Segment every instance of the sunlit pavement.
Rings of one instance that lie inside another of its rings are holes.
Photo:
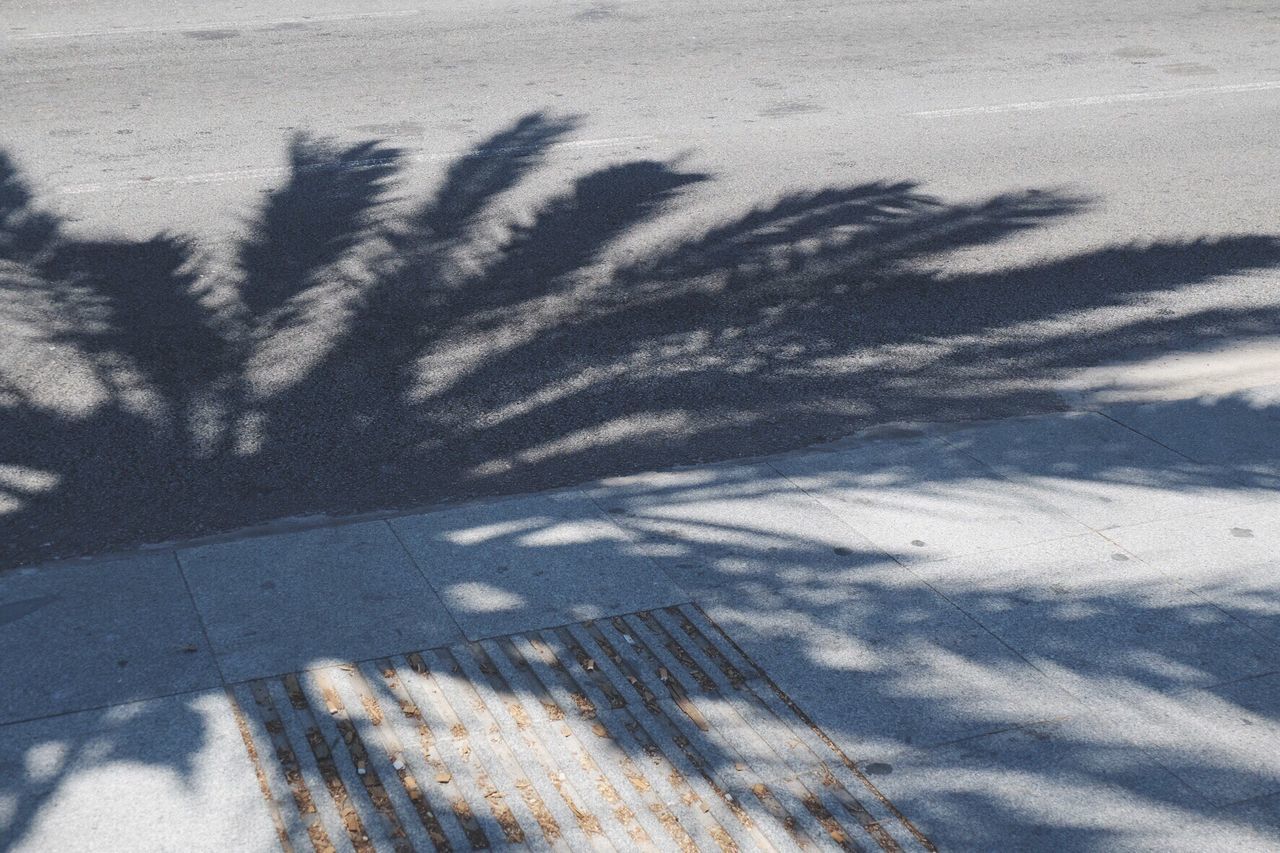
[[[1280,386],[1258,386],[1223,394],[998,421],[883,428],[830,445],[768,458],[607,480],[575,489],[11,571],[1,576],[0,813],[6,847],[17,849],[274,849],[284,839],[296,849],[502,846],[797,845],[967,849],[1260,849],[1280,844],[1280,483]]]

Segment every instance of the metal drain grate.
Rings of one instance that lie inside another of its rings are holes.
[[[695,605],[646,612],[240,684],[233,688],[248,748],[276,813],[282,846],[299,850],[458,850],[521,846],[567,850],[604,849],[750,850],[775,848],[934,849],[817,726]]]

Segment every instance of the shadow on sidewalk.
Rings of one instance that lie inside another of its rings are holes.
[[[230,281],[206,272],[196,237],[162,233],[144,241],[81,240],[33,200],[11,158],[0,156],[0,519],[4,565],[213,531],[294,514],[357,511],[539,489],[643,470],[792,449],[886,420],[963,418],[1054,407],[1046,389],[1072,371],[1176,343],[1186,349],[1276,335],[1276,304],[1218,299],[1207,289],[1222,277],[1280,264],[1280,238],[1262,233],[1132,245],[978,273],[933,272],[930,262],[1071,216],[1089,202],[1058,192],[1032,190],[964,204],[937,199],[907,181],[824,187],[764,202],[727,223],[623,262],[605,250],[640,225],[678,214],[683,197],[714,177],[658,161],[622,162],[587,173],[542,202],[529,222],[492,221],[504,193],[522,184],[577,121],[532,113],[454,162],[437,192],[404,217],[386,214],[402,155],[379,142],[344,148],[306,136],[290,141],[290,178],[264,200]],[[621,498],[618,517],[636,538],[616,546],[632,555],[673,560],[668,571],[714,604],[710,612],[736,637],[750,638],[796,682],[819,684],[801,701],[816,705],[842,694],[858,707],[893,709],[884,720],[830,726],[860,761],[903,746],[910,721],[948,720],[954,733],[989,733],[1016,723],[980,699],[1048,688],[984,626],[983,617],[1024,606],[1056,644],[1052,656],[1076,683],[1164,704],[1170,689],[1204,682],[1201,646],[1098,656],[1092,639],[1129,624],[1193,635],[1237,625],[1201,600],[1153,597],[1149,585],[1082,580],[1071,597],[1030,600],[1019,582],[943,597],[871,547],[669,513],[713,491],[729,504],[762,500],[775,487],[730,473]],[[1019,777],[1025,785],[1051,784],[1095,814],[1124,783],[1130,758],[1108,731],[1049,726],[1056,766]],[[995,808],[1072,850],[1111,847],[1119,821],[1057,823],[1006,787],[967,788],[933,791],[957,812]],[[1139,745],[1176,776],[1262,780],[1276,769],[1231,752],[1205,752],[1157,733]],[[1169,491],[1203,485],[1195,466],[1100,460],[1072,471],[1050,471],[1060,489],[1091,483],[1139,484]],[[965,477],[892,466],[868,476],[882,485],[964,492]],[[1206,805],[1201,813],[1135,782],[1132,794],[1172,820],[1231,821]],[[18,837],[58,778],[10,785]],[[1215,715],[1245,714],[1274,729],[1280,710],[1225,694],[1201,699]],[[1225,593],[1274,622],[1273,590],[1239,588]],[[1274,487],[1274,448],[1237,462],[1257,472],[1253,486]],[[125,756],[185,773],[181,752]],[[1207,295],[1170,310],[1162,299],[1200,289]],[[703,546],[713,539],[737,543],[711,558]],[[511,536],[517,547],[536,532],[536,520]],[[1246,404],[1230,398],[1204,404],[1224,412]],[[954,780],[973,769],[957,756]]]
[[[711,177],[657,161],[625,162],[591,171],[542,202],[529,221],[494,220],[505,192],[519,186],[578,121],[531,113],[454,162],[435,194],[405,216],[387,213],[401,153],[375,142],[344,148],[301,135],[289,144],[289,180],[265,199],[240,250],[237,276],[207,271],[196,237],[164,233],[144,241],[79,240],[32,199],[11,159],[0,158],[0,314],[4,325],[0,460],[4,467],[3,561],[8,564],[217,531],[289,515],[391,508],[582,482],[595,477],[777,451],[844,435],[863,425],[907,418],[951,419],[1057,408],[1054,384],[1072,371],[1176,343],[1186,349],[1275,334],[1277,307],[1210,296],[1169,309],[1163,303],[1227,275],[1277,265],[1280,243],[1274,235],[1233,235],[1186,242],[1119,245],[1087,254],[972,274],[933,272],[936,260],[1068,217],[1088,202],[1059,192],[1030,190],[966,204],[942,201],[905,182],[826,187],[765,202],[730,222],[624,260],[607,255],[609,247],[643,223],[679,217],[681,198]]]

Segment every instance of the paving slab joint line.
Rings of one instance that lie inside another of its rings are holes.
[[[1031,730],[1038,726],[1057,725],[1092,716],[1092,709],[1086,708],[1077,712],[1038,718],[937,742],[918,748],[922,753],[930,753],[1000,735]]]
[[[339,663],[332,660],[325,660],[313,666],[249,676],[242,678],[226,680],[222,686],[233,688],[258,681],[281,678],[292,673],[310,672],[325,670]],[[398,655],[409,654],[419,650],[413,650],[374,654],[367,657],[340,660],[340,665],[356,665],[375,664],[381,660]],[[488,634],[470,638],[460,634],[458,641],[442,648],[447,648],[457,644],[471,644],[500,640],[513,636],[511,632]],[[581,624],[586,620],[579,620],[547,625],[531,630],[542,631],[553,631]],[[662,607],[696,607],[703,612],[693,597],[671,603]],[[99,710],[162,697],[145,697],[147,699],[105,704],[96,708],[82,710]],[[166,695],[170,696],[196,694],[203,692],[200,688]],[[60,716],[81,711],[69,711],[47,716]],[[603,619],[613,618],[613,613],[608,616],[598,617],[596,621]],[[29,720],[20,720],[14,722],[25,722]]]
[[[691,605],[706,621],[718,631],[722,639],[755,668],[758,675],[783,702],[845,765],[895,818],[924,848],[932,853],[937,853],[937,847],[897,807],[870,779],[858,766],[795,701],[791,699],[762,667],[716,622],[696,602]]]
[[[1168,580],[1182,591],[1192,596],[1234,622],[1242,626],[1270,644],[1280,645],[1280,638],[1263,631],[1250,621],[1244,619],[1238,614],[1207,598],[1198,591],[1180,582],[1176,577],[1170,576]],[[1114,540],[1104,530],[1095,530],[1096,534],[1118,550],[1123,552],[1133,559],[1152,570],[1164,574],[1165,570]],[[1243,680],[1259,676],[1251,675],[1235,680]]]
[[[587,489],[582,492],[586,498],[596,510],[597,514],[616,530],[623,541],[633,541],[633,534],[621,525],[602,503],[592,493],[593,489]],[[651,554],[645,553],[643,558],[651,568],[658,572],[660,576],[682,593],[686,599],[685,603],[691,603],[694,597],[687,588],[674,576],[667,570],[661,561]]]
[[[1260,803],[1269,799],[1273,799],[1280,800],[1280,786],[1276,789],[1241,799],[1213,806],[1212,807],[1219,811],[1224,811],[1227,809],[1255,803]]]
[[[445,598],[433,582],[428,572],[420,563],[411,549],[407,547],[395,525],[390,524],[389,520],[383,518],[380,523],[388,529],[398,546],[410,562],[419,573],[440,603],[441,607],[447,615],[458,637],[466,636],[461,624],[454,615],[452,611],[445,603]]]
[[[196,600],[188,577],[176,548],[172,553],[173,562],[180,577],[192,609],[200,626],[201,633],[207,650],[223,687],[229,687],[230,683],[227,678],[213,644],[202,612]]]
[[[1096,409],[1095,412],[1104,418],[1133,433],[1193,463],[1205,465],[1213,463],[1192,457],[1186,453],[1164,443],[1154,437],[1123,421],[1103,409]]]
[[[233,685],[219,684],[206,687],[199,687],[152,695],[148,694],[140,697],[126,699],[121,701],[110,701],[86,707],[78,707],[9,720],[0,724],[0,729],[40,721],[109,710],[144,703],[187,696],[196,697],[207,694],[210,690]]]
[[[953,608],[1034,670],[1043,676],[1049,677],[1044,671],[1017,649],[962,606],[924,577],[913,570],[913,561],[904,561],[876,545],[879,552],[911,574],[925,587]],[[1037,544],[1064,541],[1098,534],[1086,525],[1080,524],[1085,529],[1078,533],[1041,541]],[[816,495],[801,486],[770,463],[769,467],[800,491],[816,500]],[[1025,543],[1007,548],[986,549],[970,553],[968,556],[997,553],[1007,550],[1015,550],[1020,547],[1025,547]],[[833,513],[836,521],[870,542],[871,540],[855,527],[839,516]],[[985,467],[981,460],[976,460]],[[994,476],[1001,476],[993,471]]]

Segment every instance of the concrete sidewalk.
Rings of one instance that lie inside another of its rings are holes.
[[[7,849],[401,849],[523,844],[538,848],[830,846],[919,849],[1264,849],[1280,844],[1280,385],[1208,401],[1161,402],[996,422],[887,429],[786,456],[604,481],[572,490],[0,574],[0,847]]]

